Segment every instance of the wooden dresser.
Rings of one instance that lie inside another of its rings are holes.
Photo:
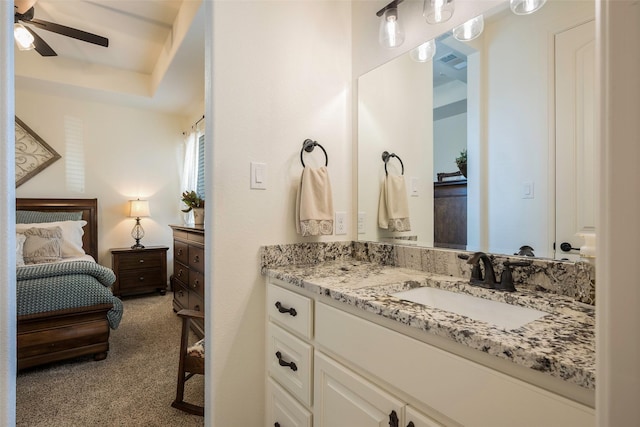
[[[458,180],[454,181],[434,182],[434,246],[438,247],[458,249],[466,249],[467,239],[467,180]]]
[[[176,312],[184,308],[199,311],[204,311],[205,278],[205,247],[204,243],[205,231],[203,226],[170,225],[173,231],[174,257],[174,266],[172,279],[173,299],[173,308]],[[194,332],[200,337],[204,337],[204,321],[196,320],[192,323]]]

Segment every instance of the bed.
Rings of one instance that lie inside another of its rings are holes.
[[[96,360],[106,359],[109,348],[110,330],[118,327],[122,314],[122,302],[112,295],[110,287],[116,279],[113,271],[94,262],[87,256],[72,256],[60,261],[16,266],[17,338],[18,370],[83,356],[92,356]],[[23,235],[39,231],[38,227],[57,233],[64,231],[70,222],[77,230],[80,224],[84,234],[80,232],[77,237],[79,251],[91,256],[94,260],[98,260],[98,222],[97,199],[33,199],[17,198],[16,203],[17,222],[27,222],[27,224],[16,224],[16,230]],[[34,261],[26,256],[34,254],[32,241],[22,244],[31,246],[29,252],[25,252],[25,260]],[[65,215],[77,216],[80,221],[66,221]],[[66,240],[62,237],[57,244],[65,250]],[[61,227],[46,228],[41,223],[57,224]],[[28,238],[17,235],[23,241]],[[58,233],[55,238],[63,236]]]

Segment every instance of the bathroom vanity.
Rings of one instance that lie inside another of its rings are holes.
[[[464,263],[433,268],[434,272],[398,266],[403,255],[395,246],[379,245],[375,251],[362,250],[362,242],[335,246],[328,244],[263,248],[263,272],[267,278],[266,321],[267,405],[266,426],[439,426],[443,425],[488,426],[594,426],[595,350],[593,307],[569,297],[521,284],[518,292],[506,293],[469,286]],[[535,320],[525,319],[521,325],[495,326],[493,318],[478,321],[476,313],[468,312],[464,315],[409,300],[406,292],[421,288],[431,288],[459,296],[475,298],[519,308],[534,309],[544,312]],[[431,250],[437,257],[455,260],[455,252]],[[442,268],[460,270],[460,275],[443,274]],[[287,260],[289,249],[295,254]]]

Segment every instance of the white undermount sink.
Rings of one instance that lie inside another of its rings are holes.
[[[473,296],[430,287],[420,287],[390,294],[398,298],[431,307],[465,316],[474,320],[486,322],[508,330],[516,329],[528,323],[541,318],[549,313],[533,309],[485,299]]]

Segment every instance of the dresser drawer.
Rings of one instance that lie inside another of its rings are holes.
[[[307,406],[311,406],[312,374],[313,346],[297,338],[276,325],[270,322],[268,326],[267,342],[267,368],[271,376],[285,389]]]
[[[119,260],[119,270],[128,270],[146,268],[152,268],[156,269],[162,266],[164,256],[164,252],[141,251],[138,253],[131,252],[125,256],[121,256]]]
[[[178,280],[179,281],[183,284],[185,285],[189,283],[189,269],[184,265],[178,262],[174,262],[174,279]]]
[[[307,339],[311,339],[313,335],[313,301],[309,298],[295,293],[276,285],[269,283],[267,290],[267,309],[269,318],[289,330]]]
[[[203,272],[205,271],[204,266],[205,259],[204,256],[204,249],[199,247],[189,246],[189,253],[188,266],[193,269]]]
[[[173,281],[174,290],[173,288],[174,294],[174,301],[178,303],[181,308],[189,308],[189,294],[184,285],[177,281]]]
[[[167,283],[163,283],[164,277],[163,273],[157,269],[141,269],[137,270],[127,270],[121,271],[119,278],[121,291],[133,288],[153,286],[165,287]]]
[[[175,240],[174,243],[174,260],[178,261],[185,265],[188,265],[189,256],[188,251],[188,244]]]
[[[202,273],[195,271],[189,271],[189,280],[188,284],[189,286],[189,290],[203,298],[204,294],[204,276]]]

